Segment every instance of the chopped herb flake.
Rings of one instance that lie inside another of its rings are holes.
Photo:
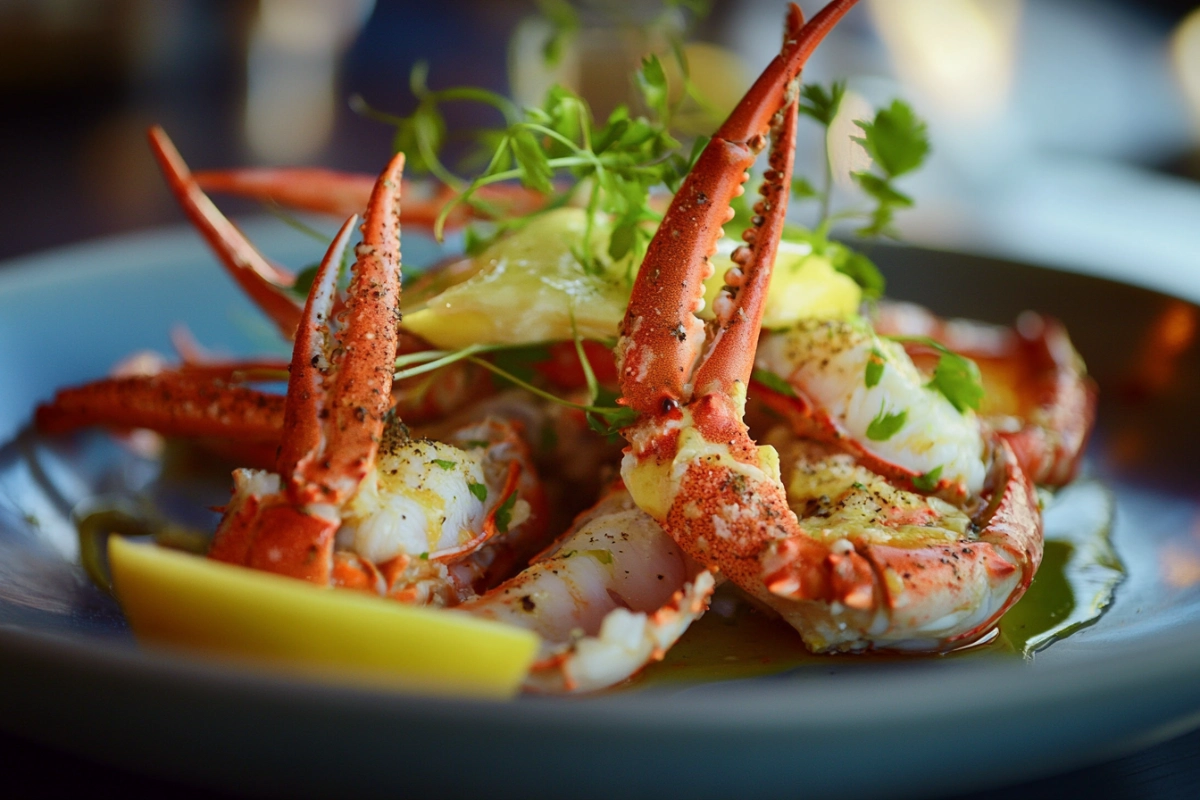
[[[939,465],[934,469],[913,478],[912,483],[919,490],[927,492],[931,492],[937,489],[943,469],[943,465]]]
[[[797,396],[795,391],[785,378],[775,373],[768,370],[755,368],[752,372],[751,378],[772,391],[790,398],[796,398]]]
[[[514,491],[506,498],[494,512],[494,518],[496,527],[499,532],[503,534],[508,532],[511,521],[513,508],[517,499],[517,493]]]
[[[872,388],[877,385],[881,379],[884,369],[886,363],[882,352],[877,348],[872,348],[865,370],[865,387]]]
[[[869,425],[866,434],[868,438],[874,441],[885,441],[889,439],[899,431],[905,423],[907,414],[904,409],[896,413],[887,413],[884,405],[882,405],[878,414]]]

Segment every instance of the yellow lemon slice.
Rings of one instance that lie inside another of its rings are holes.
[[[139,545],[112,535],[108,549],[115,592],[137,639],[146,644],[216,653],[247,664],[354,684],[447,695],[500,699],[512,696],[519,688],[540,645],[536,633],[450,611],[414,607],[350,591],[320,588],[300,581],[216,562],[154,546]]]

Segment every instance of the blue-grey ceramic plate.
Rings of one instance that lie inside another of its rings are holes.
[[[915,250],[877,252],[896,295],[926,302],[937,310],[1003,322],[1031,306],[1063,317],[1101,385],[1104,399],[1086,470],[1116,494],[1114,541],[1129,571],[1108,614],[1096,624],[1038,654],[1033,661],[971,656],[820,666],[760,679],[656,687],[583,699],[523,698],[511,703],[456,702],[304,682],[137,648],[114,604],[82,575],[69,515],[76,504],[94,494],[155,489],[161,501],[188,507],[206,487],[162,486],[155,463],[132,456],[98,433],[44,441],[26,431],[33,407],[56,387],[102,376],[114,362],[141,348],[170,352],[168,333],[181,322],[205,345],[249,352],[273,339],[190,231],[172,229],[66,249],[0,267],[0,498],[0,726],[21,735],[131,769],[240,791],[288,794],[591,797],[922,796],[1014,782],[1098,761],[1200,726],[1200,587],[1179,578],[1200,552],[1200,431],[1194,421],[1200,398],[1200,367],[1190,345],[1174,362],[1162,392],[1144,392],[1144,341],[1165,314],[1196,322],[1194,306],[1108,281],[971,257]],[[265,223],[249,230],[275,258],[296,267],[315,261],[321,246]],[[418,263],[435,257],[431,244],[408,239],[405,260]]]

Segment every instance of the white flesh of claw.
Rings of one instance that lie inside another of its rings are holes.
[[[478,599],[459,606],[459,610],[533,630],[544,639],[539,658],[527,682],[527,688],[550,692],[595,690],[619,683],[662,655],[706,608],[714,585],[713,575],[688,559],[652,519],[636,507],[624,489],[613,491],[575,521],[574,525],[524,572]]]
[[[494,468],[500,454],[491,452],[504,444],[462,449],[447,443],[398,435],[384,437],[373,471],[367,475],[345,513],[338,541],[368,560],[379,563],[400,555],[431,558],[470,542],[481,530],[487,513],[501,498],[506,472]],[[519,499],[514,506],[510,526],[520,525],[530,514],[529,504]]]
[[[780,376],[839,425],[850,438],[880,459],[924,475],[940,468],[940,478],[959,486],[965,495],[976,496],[981,491],[986,473],[984,441],[978,420],[973,412],[960,413],[941,393],[930,387],[899,344],[879,337],[863,324],[827,320],[806,322],[788,330],[766,334],[760,340],[755,365]],[[906,413],[903,427],[884,440],[871,440],[866,434],[872,422],[882,414]],[[877,383],[869,388],[865,379],[868,363],[879,357],[885,363]]]

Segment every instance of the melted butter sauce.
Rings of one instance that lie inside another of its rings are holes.
[[[972,657],[1032,657],[1035,652],[1097,621],[1107,608],[1126,572],[1109,540],[1115,503],[1110,492],[1098,482],[1083,480],[1063,490],[1047,502],[1045,513],[1045,551],[1042,563],[1028,591],[1002,619],[997,632],[983,643],[942,655],[928,656],[882,653],[814,655],[806,650],[796,632],[774,615],[758,608],[730,583],[716,591],[710,611],[692,625],[661,662],[651,665],[622,688],[632,690],[671,684],[744,679],[796,671],[838,672],[869,667],[874,664],[926,661],[930,659]]]

